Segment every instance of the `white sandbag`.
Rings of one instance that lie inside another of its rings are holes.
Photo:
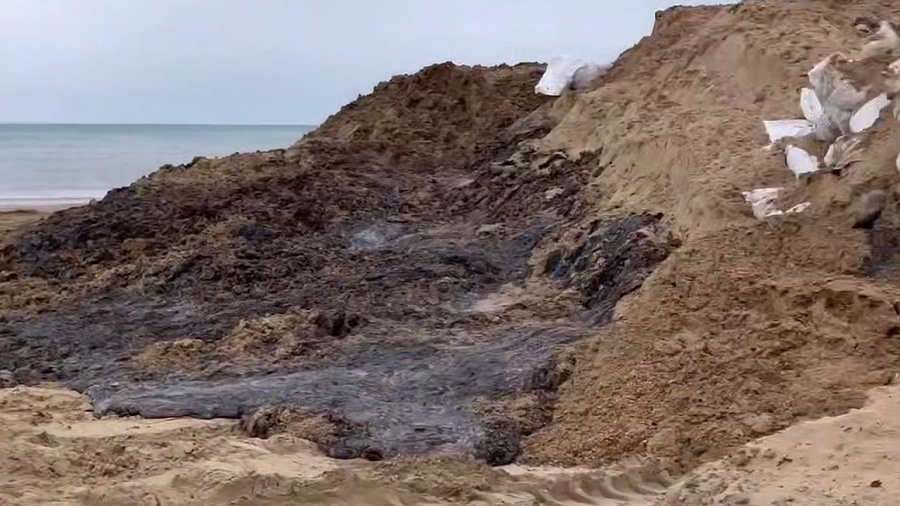
[[[805,118],[809,121],[814,123],[820,119],[824,114],[822,106],[814,90],[807,88],[802,88],[800,101],[801,109]]]
[[[793,145],[788,145],[785,151],[786,162],[789,168],[794,174],[798,178],[806,174],[818,171],[819,167],[819,163],[818,158],[810,154],[803,149]]]
[[[865,103],[855,112],[850,119],[850,130],[854,133],[862,132],[874,125],[881,115],[882,110],[892,103],[883,92],[882,94]]]
[[[835,163],[836,151],[836,143],[832,143],[829,147],[823,159],[823,161],[827,167],[833,167]]]
[[[858,147],[862,138],[860,134],[852,134],[839,137],[829,147],[823,161],[828,168],[841,169],[853,161],[855,155],[859,154]]]
[[[866,98],[865,93],[857,89],[834,67],[833,62],[840,60],[847,60],[844,55],[836,53],[829,56],[817,64],[808,74],[809,80],[822,108],[823,113],[822,117],[827,119],[834,128],[832,133],[828,132],[828,128],[821,127],[817,129],[817,137],[828,142],[833,141],[836,136],[850,133],[849,121],[854,112],[862,105]]]
[[[788,137],[803,137],[815,133],[815,126],[809,120],[763,120],[764,126],[771,142],[774,143],[783,138]]]
[[[776,201],[783,188],[776,187],[770,188],[761,188],[742,193],[743,197],[751,206],[754,216],[758,219],[763,219],[769,217],[803,212],[812,204],[808,202],[802,203],[792,207],[786,211],[779,210],[776,206]]]
[[[551,96],[560,96],[564,90],[572,88],[578,74],[577,86],[582,88],[604,73],[607,68],[585,60],[576,58],[563,57],[555,59],[548,63],[547,68],[535,88],[535,93]]]
[[[865,92],[859,90],[839,71],[831,63],[843,58],[843,55],[838,54],[830,56],[815,66],[809,73],[809,80],[826,115],[828,105],[847,111],[855,111],[865,100]]]
[[[816,138],[821,141],[830,142],[841,134],[840,129],[830,117],[826,115],[822,105],[814,90],[807,88],[802,88],[800,102],[801,109],[805,118],[813,124],[813,132]]]
[[[900,59],[898,59],[891,63],[888,67],[889,71],[894,74],[900,74]]]
[[[772,188],[761,188],[745,192],[741,192],[744,198],[751,206],[752,211],[755,217],[759,219],[763,219],[779,212],[776,207],[775,202],[782,188],[778,187]]]
[[[809,202],[805,202],[792,207],[785,211],[776,210],[767,215],[766,217],[773,216],[779,216],[798,213],[805,211],[812,204]]]
[[[815,65],[808,73],[808,79],[821,105],[835,90],[835,80],[840,78],[835,75],[837,72],[832,65],[832,62],[837,59],[845,59],[845,57],[838,52],[830,55]]]
[[[811,202],[805,202],[792,207],[783,213],[788,214],[800,213],[804,211],[811,206]]]
[[[606,74],[611,66],[607,65],[600,65],[589,62],[577,69],[573,76],[571,87],[574,90],[584,89],[596,79]]]
[[[865,59],[877,56],[897,54],[900,50],[900,38],[889,21],[881,21],[873,40],[865,44],[860,52],[859,59]]]

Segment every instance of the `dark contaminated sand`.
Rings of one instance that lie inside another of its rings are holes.
[[[444,64],[389,81],[344,109],[290,149],[168,166],[127,188],[112,191],[99,203],[58,212],[9,240],[0,254],[8,312],[0,326],[0,365],[18,382],[60,381],[91,396],[98,414],[248,418],[263,406],[284,405],[313,416],[325,416],[339,428],[340,437],[319,441],[328,456],[381,458],[450,450],[471,454],[492,464],[507,464],[519,456],[524,438],[550,420],[545,415],[566,372],[554,356],[562,346],[588,337],[595,327],[610,321],[616,301],[636,288],[676,245],[658,233],[659,214],[603,219],[577,251],[561,254],[540,266],[529,264],[534,248],[581,214],[576,189],[596,159],[594,155],[539,154],[519,147],[545,134],[554,122],[547,99],[532,92],[543,66],[468,68]],[[533,287],[554,284],[570,290],[521,291],[536,267],[553,275]],[[524,413],[482,409],[491,403],[516,403],[520,397],[536,402]]]

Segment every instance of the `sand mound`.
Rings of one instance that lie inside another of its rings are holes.
[[[221,287],[241,293],[256,284],[271,292],[272,283],[336,261],[325,251],[336,246],[322,238],[314,244],[285,244],[282,240],[312,237],[361,216],[373,220],[394,212],[424,212],[434,205],[435,178],[451,178],[473,158],[477,148],[493,144],[501,131],[543,103],[530,87],[540,76],[543,66],[525,64],[515,67],[471,68],[442,64],[379,85],[372,93],[350,104],[286,152],[282,150],[210,160],[199,158],[184,166],[168,166],[126,188],[112,192],[98,204],[57,213],[4,253],[4,263],[29,273],[66,279],[95,274],[91,269],[117,267],[119,275],[105,283],[147,283],[154,279],[174,288],[198,282],[222,281]],[[243,249],[251,248],[256,256],[247,258]],[[275,252],[300,250],[289,256]],[[251,262],[264,257],[270,262]]]
[[[8,241],[0,253],[9,318],[0,323],[0,364],[17,382],[60,381],[92,395],[96,412],[155,417],[190,416],[243,418],[262,408],[285,408],[341,421],[343,430],[325,452],[344,458],[371,455],[394,456],[452,449],[470,452],[496,465],[510,462],[519,454],[522,437],[546,422],[522,424],[472,409],[475,401],[546,395],[557,383],[552,356],[559,345],[585,337],[588,329],[579,322],[523,320],[472,309],[509,283],[521,287],[531,269],[527,262],[536,243],[574,209],[574,175],[586,162],[559,156],[506,163],[521,142],[541,136],[554,120],[546,99],[532,91],[544,67],[532,64],[486,68],[442,64],[385,83],[347,107],[289,149],[194,161],[181,167],[168,166],[95,204],[58,213]],[[505,169],[520,190],[508,189],[500,201],[491,194],[508,184],[494,163],[554,172],[552,179],[523,181]],[[572,312],[573,301],[549,289],[545,296],[528,298],[538,313],[561,318]],[[635,226],[627,225],[607,244],[625,258],[640,255],[642,241]],[[641,272],[611,271],[615,298],[636,287],[661,254],[641,263]],[[545,197],[554,183],[569,188]]]
[[[897,444],[898,420],[897,387],[886,387],[872,392],[870,405],[841,416],[802,423],[777,434],[763,438],[736,451],[726,459],[703,466],[670,491],[667,506],[701,504],[703,500],[721,504],[789,504],[801,506],[866,504],[887,506],[895,503],[896,490],[899,486],[895,463],[900,454]]]
[[[533,454],[556,461],[599,462],[644,453],[667,457],[686,466],[721,455],[732,446],[808,418],[837,414],[861,405],[867,388],[886,384],[900,365],[896,341],[898,291],[892,249],[896,201],[890,196],[872,232],[853,227],[853,208],[866,193],[879,188],[889,194],[900,178],[893,161],[900,146],[900,135],[890,118],[870,135],[860,161],[839,175],[821,174],[806,181],[795,181],[779,152],[767,149],[761,120],[799,117],[798,89],[806,84],[805,72],[830,52],[859,48],[863,42],[852,24],[856,16],[897,19],[900,9],[888,3],[840,3],[801,1],[756,3],[730,7],[676,8],[660,15],[653,33],[618,61],[604,86],[581,96],[557,127],[541,140],[544,150],[601,151],[601,171],[581,189],[592,219],[612,214],[659,212],[683,244],[644,284],[639,293],[618,308],[618,323],[601,331],[600,337],[577,348],[572,378],[561,388],[552,423],[529,441]],[[740,190],[783,185],[791,204],[809,200],[813,207],[799,215],[758,222],[740,196]]]
[[[126,188],[115,190],[98,203],[57,213],[7,243],[0,254],[1,292],[8,295],[8,309],[70,308],[98,297],[119,307],[120,324],[127,325],[138,315],[131,306],[167,306],[172,312],[162,320],[146,321],[139,333],[169,340],[217,340],[232,334],[241,321],[261,321],[298,311],[314,311],[326,318],[357,322],[360,317],[408,317],[410,303],[436,299],[432,282],[445,280],[440,292],[452,294],[519,276],[529,245],[509,244],[522,230],[511,226],[505,237],[476,237],[477,223],[463,223],[470,238],[458,238],[460,226],[440,222],[451,218],[441,197],[467,178],[465,170],[482,147],[497,144],[503,131],[547,100],[532,93],[543,67],[539,65],[487,68],[442,64],[380,84],[372,93],[352,103],[290,149],[212,159],[199,158],[184,166],[167,166]],[[300,324],[263,331],[275,340],[289,340]],[[324,331],[325,337],[344,338],[355,323],[345,329]],[[30,296],[49,282],[54,296]],[[110,343],[84,334],[82,338],[104,348]],[[135,335],[135,345],[153,344]],[[171,307],[189,299],[189,306]]]
[[[292,148],[292,152],[302,153],[304,146],[314,141],[332,142],[369,143],[375,145],[381,159],[390,164],[405,166],[403,170],[427,172],[434,177],[464,166],[483,149],[491,145],[499,132],[522,118],[522,111],[532,111],[548,100],[533,93],[533,84],[541,75],[544,66],[536,64],[521,64],[514,67],[463,67],[446,63],[428,67],[415,74],[398,76],[375,87],[373,92],[345,106]]]

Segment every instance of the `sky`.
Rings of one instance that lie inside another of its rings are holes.
[[[565,54],[607,63],[651,31],[655,12],[674,4],[695,4],[704,2],[647,0],[0,0],[0,123],[183,123],[206,124],[318,124],[345,104],[395,74],[412,73],[429,64],[446,61],[487,65],[525,61],[545,61]]]

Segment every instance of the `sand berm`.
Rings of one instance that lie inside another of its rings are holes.
[[[893,117],[873,128],[862,158],[842,173],[795,180],[779,151],[769,149],[761,120],[799,117],[798,93],[810,68],[829,54],[862,46],[855,19],[900,19],[896,2],[797,0],[669,9],[658,14],[652,34],[623,54],[591,88],[550,99],[533,93],[544,65],[468,67],[444,63],[380,84],[289,148],[168,166],[87,206],[63,210],[5,233],[0,251],[0,382],[0,504],[893,504],[900,485],[896,378],[900,370],[900,176],[895,165],[900,139]],[[785,199],[812,202],[804,213],[757,220],[740,192],[774,185],[785,188]],[[856,218],[863,194],[883,190],[881,213],[862,228]]]

